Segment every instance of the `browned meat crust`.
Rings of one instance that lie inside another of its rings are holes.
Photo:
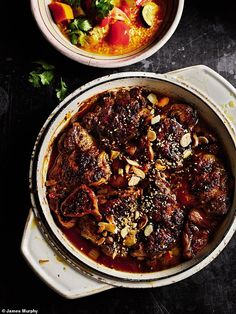
[[[230,192],[231,184],[226,170],[222,163],[215,155],[209,154],[199,153],[193,157],[192,170],[191,177],[192,185],[192,189],[199,199],[205,212],[210,214],[223,215],[227,212],[229,207],[230,201]]]

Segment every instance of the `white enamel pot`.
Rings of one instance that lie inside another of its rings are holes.
[[[236,175],[236,138],[233,127],[225,115],[213,101],[196,89],[178,81],[168,75],[160,75],[151,73],[135,72],[124,72],[117,74],[110,75],[95,80],[81,87],[65,99],[50,115],[39,133],[34,149],[30,169],[30,184],[31,198],[33,210],[38,222],[39,228],[49,243],[56,252],[60,254],[63,258],[80,272],[112,285],[126,287],[151,287],[167,285],[189,277],[200,270],[211,262],[225,247],[236,229],[236,210],[235,186],[233,193],[234,197],[232,205],[229,211],[214,237],[212,241],[196,257],[189,261],[184,262],[177,266],[166,270],[148,273],[130,273],[111,269],[103,265],[99,264],[85,255],[71,244],[55,223],[51,214],[46,195],[46,189],[45,184],[48,166],[53,142],[55,138],[67,124],[69,120],[77,111],[81,103],[92,96],[107,90],[124,87],[142,86],[182,100],[190,104],[196,108],[200,116],[203,117],[207,124],[215,130],[219,137],[228,157],[234,178]]]

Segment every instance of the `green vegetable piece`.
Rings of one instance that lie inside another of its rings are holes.
[[[92,29],[92,25],[90,23],[88,19],[85,19],[81,18],[79,24],[79,29],[82,31],[87,32],[91,30]]]
[[[73,45],[77,45],[78,41],[77,36],[75,33],[72,33],[70,36],[70,40]]]
[[[92,28],[92,26],[88,19],[81,17],[83,18],[78,18],[73,20],[68,26],[69,30],[72,32],[78,30],[78,29],[82,31],[87,32],[91,30]]]
[[[29,77],[28,80],[34,87],[39,88],[40,86],[40,78],[37,72],[38,71],[32,71],[29,73]]]
[[[96,8],[97,17],[101,19],[107,16],[112,9],[113,9],[114,5],[112,4],[112,0],[95,0],[95,10]]]
[[[141,14],[144,24],[148,28],[153,26],[157,17],[157,12],[159,11],[159,7],[156,3],[152,2],[146,2],[142,8],[141,13]]]
[[[60,81],[60,85],[56,90],[56,94],[57,98],[61,101],[67,96],[68,88],[66,84],[62,79],[61,77]]]
[[[54,73],[51,71],[44,71],[43,73],[39,74],[39,75],[42,85],[49,85],[53,79],[54,77]]]
[[[78,37],[78,43],[83,47],[87,42],[87,35],[83,32],[81,31]]]
[[[54,74],[53,71],[44,71],[41,73],[38,68],[38,70],[30,72],[28,80],[33,86],[38,88],[39,87],[42,85],[49,85],[53,79],[54,78]]]
[[[77,30],[79,27],[79,19],[75,19],[68,25],[68,29],[72,31],[75,30]]]

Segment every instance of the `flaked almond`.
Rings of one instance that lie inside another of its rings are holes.
[[[140,177],[136,176],[132,176],[129,181],[128,184],[128,186],[136,186],[139,182],[141,179]]]
[[[208,139],[204,136],[200,136],[198,137],[199,143],[200,144],[208,144],[209,143]]]
[[[140,215],[140,212],[139,211],[135,211],[135,216],[134,217],[136,221],[139,217]]]
[[[186,159],[192,154],[192,151],[190,150],[185,150],[183,153],[183,158]]]
[[[146,237],[150,236],[150,235],[153,231],[153,225],[150,224],[146,226],[144,230],[144,234]]]
[[[137,241],[136,236],[137,231],[135,230],[131,230],[127,236],[126,237],[124,241],[124,245],[128,247],[130,247],[134,245],[134,243],[135,245]]]
[[[169,98],[168,97],[165,97],[161,98],[158,102],[158,107],[162,107],[166,106],[169,102]]]
[[[158,115],[154,117],[151,119],[151,124],[153,125],[159,122],[161,117],[159,116],[161,115]]]
[[[148,139],[152,142],[156,140],[156,132],[151,129],[149,129],[147,135]]]
[[[180,140],[180,145],[185,148],[186,147],[190,144],[192,140],[191,139],[191,134],[189,133],[187,133],[183,135]]]
[[[124,174],[124,170],[121,168],[119,168],[118,171],[118,175],[119,175],[123,176]]]
[[[193,136],[193,143],[192,147],[194,147],[194,148],[198,146],[199,145],[199,141],[198,137],[196,133],[194,133]]]
[[[120,233],[123,239],[124,238],[127,236],[127,235],[129,231],[129,230],[128,226],[124,227],[120,232]]]
[[[125,173],[128,174],[130,170],[130,165],[128,163],[125,167]]]
[[[160,171],[162,171],[166,170],[166,166],[163,164],[162,160],[158,159],[155,164],[155,168]]]
[[[157,97],[154,93],[150,93],[147,97],[147,98],[153,105],[157,105],[158,101]]]
[[[126,158],[127,163],[132,166],[140,167],[140,166],[137,161],[136,161]]]
[[[137,223],[132,223],[132,228],[136,228],[137,227]]]
[[[120,154],[120,152],[119,151],[111,150],[111,154],[110,159],[113,160],[117,158]]]
[[[133,169],[134,174],[142,179],[146,178],[145,177],[145,173],[140,169],[134,166],[132,166],[132,171]]]
[[[100,222],[99,221],[98,226],[99,226],[98,233],[102,233],[103,231],[107,231],[111,233],[116,233],[116,225],[114,223]]]

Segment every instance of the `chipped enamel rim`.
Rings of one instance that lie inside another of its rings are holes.
[[[130,65],[149,57],[156,52],[168,41],[175,31],[180,21],[182,15],[184,4],[184,0],[173,0],[173,7],[170,12],[168,20],[164,25],[155,41],[148,45],[125,55],[113,56],[103,56],[93,53],[87,52],[71,44],[67,38],[62,34],[52,19],[48,6],[51,1],[49,0],[31,0],[31,9],[35,19],[43,35],[59,52],[71,59],[86,65],[105,68],[112,68]]]
[[[51,214],[46,198],[45,185],[48,162],[50,158],[51,146],[54,139],[67,123],[70,118],[79,108],[79,103],[92,96],[98,93],[111,89],[123,87],[141,86],[154,89],[159,89],[165,94],[185,100],[186,102],[194,104],[199,113],[217,130],[218,135],[224,143],[225,148],[230,160],[232,171],[235,178],[236,176],[236,167],[235,163],[236,157],[236,136],[232,125],[225,115],[217,105],[198,90],[172,78],[168,74],[162,75],[140,72],[125,72],[116,74],[105,76],[86,84],[78,89],[59,104],[48,118],[41,130],[39,134],[33,151],[30,169],[30,186],[32,206],[34,213],[38,220],[39,228],[54,250],[62,256],[68,263],[79,271],[96,279],[115,286],[132,287],[153,287],[167,285],[178,281],[188,277],[197,272],[210,263],[224,248],[236,230],[236,215],[235,211],[236,205],[235,190],[233,204],[213,241],[195,258],[170,269],[149,273],[129,273],[111,269],[92,260],[77,249],[69,242],[61,231],[56,225]]]

